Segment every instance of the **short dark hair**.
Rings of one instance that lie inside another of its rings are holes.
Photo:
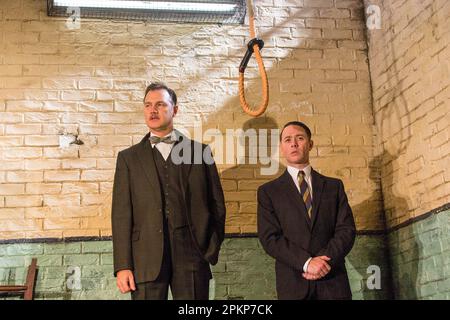
[[[166,90],[169,94],[174,105],[177,105],[177,98],[176,94],[174,90],[168,87],[168,86],[161,82],[153,82],[147,86],[146,91],[145,89],[144,101],[145,103],[145,98],[148,93],[148,92],[152,91],[161,90]]]
[[[287,123],[283,126],[283,128],[280,133],[280,142],[282,138],[282,134],[285,128],[291,125],[294,125],[300,127],[304,129],[307,135],[309,140],[311,140],[311,135],[312,137],[311,131],[307,125],[302,122],[298,121],[291,121]]]

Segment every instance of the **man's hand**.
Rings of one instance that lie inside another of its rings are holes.
[[[329,257],[325,256],[319,256],[311,259],[308,265],[307,272],[302,274],[303,277],[308,280],[317,280],[327,275],[331,269],[331,268],[327,262],[327,261],[331,260]]]
[[[121,293],[127,293],[131,291],[135,291],[136,290],[134,278],[133,274],[131,270],[122,270],[117,272],[117,285]]]

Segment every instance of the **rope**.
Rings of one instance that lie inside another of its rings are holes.
[[[256,39],[256,35],[254,21],[254,14],[252,0],[247,0],[247,4],[249,16],[249,21],[250,35],[253,40],[249,43],[249,49],[244,60],[246,59],[245,65],[242,67],[243,63],[241,63],[241,67],[239,69],[239,96],[241,105],[244,111],[251,116],[257,117],[264,113],[267,107],[269,98],[269,92],[267,75],[261,55],[260,50],[262,48],[263,44],[262,40]],[[254,109],[247,104],[245,96],[244,75],[246,65],[250,57],[253,52],[255,53],[255,56],[258,66],[262,84],[262,100],[260,105],[255,109]]]

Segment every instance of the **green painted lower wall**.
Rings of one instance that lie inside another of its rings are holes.
[[[115,279],[112,275],[112,241],[82,241],[78,242],[52,243],[0,244],[0,284],[23,284],[26,274],[26,266],[30,263],[31,257],[37,257],[39,269],[36,290],[36,299],[129,299],[129,295],[121,295],[116,288]],[[274,260],[264,252],[257,238],[227,238],[224,242],[219,261],[213,268],[214,278],[211,282],[211,299],[276,299],[274,265]],[[385,269],[383,254],[383,241],[381,236],[358,236],[354,248],[348,258],[347,262],[351,284],[355,299],[385,299],[387,286],[383,277],[383,285],[381,290],[369,290],[366,285],[367,273],[367,266],[374,264],[382,266],[383,273]]]
[[[388,238],[389,240],[390,255],[392,268],[393,292],[396,299],[450,299],[450,234],[449,230],[450,220],[450,209],[437,214],[433,214],[427,218],[390,233]]]
[[[214,299],[276,299],[275,284],[274,260],[264,252],[257,238],[227,238],[224,242],[220,255],[218,264],[213,267],[213,286],[215,289]]]
[[[450,299],[449,238],[449,211],[432,215],[431,217],[390,233],[385,241],[385,235],[358,235],[351,253],[347,257],[346,263],[354,299],[420,299],[424,298],[439,299]],[[123,295],[118,292],[112,272],[112,241],[80,241],[79,242],[49,243],[0,244],[0,284],[20,284],[24,282],[26,274],[26,267],[30,262],[32,257],[37,257],[39,269],[36,290],[36,299],[130,299],[129,294]],[[211,282],[211,299],[276,299],[274,267],[274,260],[265,254],[257,238],[227,238],[224,243],[218,264],[213,267],[214,278]]]
[[[127,297],[121,295],[115,288],[115,280],[112,276],[112,241],[91,241],[87,242],[47,243],[12,244],[0,245],[0,282],[11,284],[22,284],[26,276],[26,267],[30,262],[32,257],[37,257],[38,272],[35,293],[35,299],[122,299]]]

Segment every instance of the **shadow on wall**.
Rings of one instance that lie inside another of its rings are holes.
[[[407,190],[401,189],[399,182],[403,177],[403,170],[406,162],[404,158],[412,139],[411,120],[410,110],[415,106],[409,105],[404,93],[416,84],[408,80],[408,76],[400,78],[401,73],[415,57],[404,53],[406,46],[399,44],[404,40],[401,34],[393,24],[392,17],[407,14],[397,6],[402,4],[389,4],[385,3],[386,7],[382,10],[389,19],[384,19],[382,34],[385,48],[374,48],[385,54],[382,68],[375,66],[380,72],[379,76],[387,76],[387,81],[382,84],[383,88],[373,88],[374,92],[383,90],[383,96],[378,97],[379,101],[385,101],[384,105],[374,103],[376,115],[376,123],[382,147],[380,154],[375,161],[380,163],[376,165],[381,168],[381,182],[384,204],[387,255],[391,271],[393,295],[395,299],[420,299],[419,285],[420,277],[422,277],[422,267],[419,261],[421,246],[411,226],[398,229],[392,229],[392,227],[409,218],[410,208],[408,204],[412,201],[420,201],[420,194],[410,195]],[[437,19],[435,15],[437,11],[437,1],[427,2],[416,1],[412,15],[409,19],[413,27],[415,26],[411,21],[415,18],[414,14],[420,14],[425,11],[431,10],[431,31],[432,37],[436,37]],[[424,34],[420,32],[415,35],[418,40]],[[369,39],[372,32],[378,31],[367,31]],[[418,144],[424,142],[418,140]]]
[[[414,300],[420,297],[418,290],[419,285],[418,281],[422,273],[421,266],[419,262],[420,247],[411,227],[406,227],[392,231],[390,222],[405,216],[408,220],[408,214],[410,210],[408,203],[410,199],[402,195],[407,193],[399,189],[399,180],[403,178],[400,174],[399,167],[404,165],[404,160],[399,161],[400,157],[406,154],[412,138],[410,107],[405,96],[405,91],[414,84],[405,85],[406,81],[400,78],[400,72],[398,60],[404,53],[396,53],[398,41],[402,41],[399,37],[395,38],[395,32],[388,32],[392,38],[387,43],[392,63],[386,66],[388,77],[388,87],[392,89],[392,99],[383,109],[378,123],[383,149],[381,156],[382,189],[384,198],[386,229],[388,233],[388,250],[392,276],[393,294],[396,299],[405,299]],[[434,3],[431,8],[433,15],[436,10]],[[393,31],[393,26],[388,25],[389,31]],[[399,131],[392,128],[399,128],[398,124],[402,124]],[[390,60],[386,59],[386,64]]]
[[[253,129],[255,135],[249,138],[239,139],[236,146],[245,150],[244,157],[240,163],[224,170],[221,175],[223,184],[230,187],[234,191],[225,193],[226,198],[228,205],[227,220],[227,224],[234,226],[239,226],[239,230],[231,230],[231,233],[252,233],[256,232],[256,211],[257,203],[256,192],[259,186],[279,176],[284,171],[284,166],[279,161],[278,157],[271,159],[270,165],[263,165],[260,159],[254,157],[253,152],[257,155],[260,151],[269,158],[275,154],[275,150],[272,150],[271,144],[273,143],[269,134],[265,137],[260,135],[263,135],[266,129],[268,133],[279,128],[278,123],[271,117],[251,118],[243,124],[242,129],[245,133]],[[266,175],[262,172],[263,168],[269,168],[273,168],[273,173]],[[261,147],[260,139],[266,139],[266,148]],[[250,143],[252,140],[257,141],[256,145]]]
[[[397,288],[408,289],[409,294],[405,299],[415,299],[418,297],[413,293],[416,286],[418,271],[418,245],[412,234],[405,238],[405,234],[402,230],[388,234],[383,229],[379,232],[359,235],[351,252],[347,257],[347,262],[351,270],[349,275],[353,292],[355,298],[359,298],[364,300],[371,299],[391,299],[396,298],[393,288]],[[380,181],[379,173],[380,163],[383,160],[388,162],[384,165],[386,170],[391,171],[394,158],[388,153],[384,151],[384,154],[376,157],[370,161],[370,179],[376,182]],[[372,196],[361,203],[352,207],[353,212],[368,212],[368,210],[374,211],[374,207],[378,207],[381,212],[379,213],[375,211],[373,214],[378,214],[383,218],[383,204],[379,194],[375,193]],[[371,288],[368,283],[373,283],[375,273],[369,266],[376,266],[380,268],[380,288]],[[395,197],[392,200],[396,207],[407,210],[408,206],[406,200],[400,197]],[[381,182],[388,186],[392,186],[393,180],[393,175],[389,175]],[[394,260],[402,263],[393,265],[390,261]],[[407,268],[402,271],[399,279],[399,268]],[[392,257],[392,251],[395,251],[398,257]],[[408,242],[405,248],[402,243],[406,241]]]
[[[406,227],[396,230],[394,230],[386,224],[387,237],[386,242],[392,280],[393,294],[395,299],[401,299],[416,300],[419,298],[418,287],[419,276],[422,272],[419,260],[419,244],[415,237],[411,227]],[[406,198],[397,196],[398,192],[395,185],[401,178],[395,168],[399,165],[398,160],[399,156],[405,153],[411,138],[410,125],[410,119],[409,114],[405,117],[408,121],[408,130],[402,130],[398,142],[397,148],[389,152],[388,148],[384,149],[381,156],[382,180],[381,182],[384,196],[389,196],[389,201],[384,201],[385,213],[385,219],[393,218],[399,214],[406,215],[409,211],[408,202]],[[405,104],[395,104],[397,110],[400,108],[406,108],[406,102],[402,94],[400,94],[401,100]],[[391,150],[395,145],[391,143]],[[398,116],[396,121],[400,121]],[[394,111],[394,114],[400,114]],[[381,121],[385,120],[384,116]]]
[[[409,227],[397,231],[393,231],[386,226],[386,236],[385,243],[387,250],[390,268],[390,272],[392,281],[392,286],[394,298],[404,298],[414,300],[418,298],[416,292],[419,270],[419,249],[418,244],[412,233],[408,234]],[[382,181],[384,191],[391,194],[391,203],[396,209],[406,213],[409,209],[406,199],[395,195],[395,193],[392,189],[395,181],[393,174],[389,174],[384,177]],[[382,167],[388,172],[393,172],[393,163],[397,158],[384,150],[382,157],[384,164]],[[387,216],[392,215],[393,207],[385,204],[385,213]],[[408,292],[407,296],[399,296],[399,292]],[[396,258],[394,255],[398,255]]]

